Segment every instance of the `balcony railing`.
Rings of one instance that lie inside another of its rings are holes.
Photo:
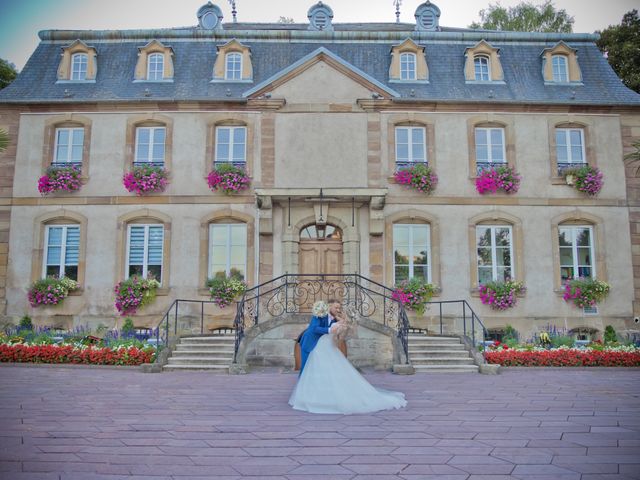
[[[479,175],[485,170],[493,169],[494,168],[507,165],[507,163],[505,162],[482,162],[476,161],[476,174]]]
[[[421,165],[428,166],[428,161],[396,161],[396,171],[402,170],[408,168],[410,168],[417,165]]]
[[[558,176],[562,176],[564,175],[564,171],[571,168],[579,168],[588,165],[586,162],[558,162],[557,165],[557,170]]]
[[[244,170],[246,170],[247,161],[214,161],[213,163],[213,167],[216,168],[220,166],[227,165],[231,165],[237,168]]]
[[[143,166],[157,167],[164,168],[164,162],[162,161],[158,162],[138,161],[134,161],[133,163],[133,167],[145,167]]]
[[[82,165],[82,162],[52,162],[50,168],[57,169],[67,168],[72,167],[79,169],[81,169]]]

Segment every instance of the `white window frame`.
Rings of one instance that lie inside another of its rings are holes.
[[[409,253],[409,270],[408,279],[411,280],[414,276],[414,270],[415,266],[413,261],[414,251],[416,248],[420,248],[422,246],[415,245],[413,241],[414,228],[419,227],[426,228],[426,232],[427,270],[427,282],[432,283],[432,260],[431,237],[431,231],[430,224],[409,224],[395,223],[393,226],[394,231],[396,226],[401,227],[408,227],[409,235],[408,243]],[[396,235],[393,235],[393,247],[392,254],[393,258],[392,262],[393,274],[393,283],[396,284],[396,270],[395,251],[397,246],[396,239]]]
[[[400,79],[406,81],[416,80],[417,76],[417,58],[415,53],[410,52],[400,53]]]
[[[88,67],[88,55],[85,53],[74,53],[71,58],[71,74],[70,79],[74,81],[81,81],[86,80],[87,73]]]
[[[478,241],[478,229],[490,229],[491,233],[491,261],[492,281],[496,282],[503,281],[498,279],[497,245],[496,242],[496,229],[509,229],[509,241],[510,265],[508,265],[511,271],[510,279],[515,280],[516,276],[515,263],[513,247],[514,242],[512,225],[503,224],[501,225],[490,225],[483,224],[479,225],[476,225],[476,238],[475,242],[476,254],[476,266],[478,282],[479,285],[481,276],[480,271],[480,257],[477,252],[479,248]]]
[[[156,133],[159,129],[164,131],[164,142],[163,155],[161,161],[164,165],[166,158],[166,127],[162,126],[141,126],[136,128],[136,136],[134,148],[135,149],[134,158],[134,162],[139,162],[154,163],[153,156],[153,146],[155,145],[154,141]],[[148,151],[147,158],[138,158],[139,137],[140,133],[143,129],[149,130],[149,146]],[[160,161],[155,161],[156,164]]]
[[[150,53],[147,58],[147,80],[152,81],[158,81],[163,80],[164,76],[164,55],[161,53]],[[152,71],[152,61],[155,67]],[[160,62],[153,60],[160,58]],[[158,64],[160,65],[160,69],[157,68]]]
[[[565,138],[565,144],[567,163],[572,164],[582,165],[587,163],[586,158],[585,137],[583,128],[562,128],[558,127],[556,130],[556,161],[560,162],[560,157],[557,152],[561,145],[557,141],[557,134],[560,132],[564,134]],[[580,134],[581,152],[582,158],[580,161],[573,159],[571,139],[571,132],[578,131]]]
[[[213,269],[213,251],[215,247],[213,243],[213,228],[226,228],[226,240],[225,244],[226,250],[226,258],[225,275],[229,278],[231,270],[231,247],[239,245],[232,245],[231,241],[232,237],[231,231],[234,226],[240,226],[244,227],[245,233],[243,237],[244,241],[244,280],[246,281],[248,273],[247,270],[247,251],[248,245],[247,238],[248,226],[244,223],[210,223],[209,228],[208,263],[208,278],[212,278],[214,274]]]
[[[557,233],[559,253],[560,273],[562,271],[563,266],[565,266],[573,268],[574,276],[579,273],[580,266],[591,268],[591,279],[597,279],[595,256],[595,245],[594,230],[592,225],[573,225],[559,224]],[[588,229],[590,241],[589,248],[590,259],[591,265],[580,265],[579,260],[577,240],[577,233],[579,229]],[[571,230],[572,254],[572,265],[567,265],[562,263],[562,256],[560,250],[562,248],[568,248],[560,245],[560,231],[563,229],[567,229]],[[562,272],[561,274],[560,274],[562,283]]]
[[[491,81],[491,73],[490,58],[486,55],[474,55],[474,77],[475,81],[480,81],[484,82]],[[482,78],[486,75],[486,78]]]
[[[502,127],[476,127],[474,132],[476,151],[476,162],[487,162],[493,164],[507,164],[505,140],[505,129]],[[479,131],[485,131],[487,140],[487,160],[480,160],[478,157],[478,139],[477,132]],[[494,131],[500,131],[501,137],[502,156],[502,160],[495,160],[493,157],[493,149],[494,145],[492,142],[492,137],[491,133]]]
[[[242,70],[243,57],[241,53],[237,52],[230,52],[225,55],[225,80],[242,80]]]
[[[428,163],[427,144],[427,132],[425,127],[419,126],[395,126],[395,146],[396,150],[395,153],[396,157],[395,159],[397,163]],[[407,130],[408,146],[408,156],[407,160],[400,159],[398,153],[398,145],[400,144],[398,138],[398,132],[402,129]],[[420,159],[415,159],[413,153],[413,130],[421,130],[423,141],[422,145],[423,151],[423,157]]]
[[[145,227],[144,234],[143,259],[143,269],[142,278],[147,278],[149,272],[148,270],[149,266],[148,262],[149,238],[150,227],[161,227],[163,233],[160,269],[161,273],[160,278],[156,278],[157,281],[162,284],[162,279],[164,276],[164,242],[166,233],[164,224],[129,224],[127,227],[126,250],[126,258],[125,279],[131,278],[129,275],[130,265],[131,229],[135,227]]]
[[[217,126],[215,130],[215,143],[214,162],[218,163],[220,162],[235,163],[239,162],[246,163],[247,155],[247,130],[246,126]],[[244,140],[242,160],[233,160],[233,154],[235,145],[234,140],[234,132],[238,129],[244,130]],[[228,156],[225,160],[219,157],[219,150],[218,146],[220,145],[219,134],[224,129],[229,130],[229,141]]]
[[[568,58],[566,55],[554,55],[551,57],[552,67],[552,77],[554,82],[563,83],[569,83]]]
[[[79,146],[73,143],[74,132],[78,131],[82,131],[82,143],[78,145],[83,149],[84,141],[84,127],[62,127],[55,129],[54,150],[52,164],[60,164],[73,163],[74,159],[72,158],[73,146]],[[67,159],[60,159],[58,156],[59,138],[61,131],[67,131],[69,140],[67,144]],[[83,153],[82,150],[78,162],[82,164],[83,157]]]
[[[54,266],[57,264],[50,264],[48,256],[49,248],[50,228],[62,228],[61,242],[60,249],[61,247],[60,257],[58,260],[59,273],[58,278],[65,276],[65,272],[67,252],[67,234],[68,228],[78,228],[78,232],[80,237],[80,225],[74,224],[67,224],[63,225],[45,225],[43,265],[42,266],[42,278],[47,278],[47,268],[49,265]],[[80,240],[78,246],[78,264],[68,266],[76,266],[79,270]]]

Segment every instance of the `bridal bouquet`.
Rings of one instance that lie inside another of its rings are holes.
[[[314,302],[312,309],[312,312],[315,317],[321,318],[327,316],[329,312],[329,307],[327,303],[321,300]]]

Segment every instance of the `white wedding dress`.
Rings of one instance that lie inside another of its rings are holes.
[[[303,371],[289,400],[289,404],[295,409],[313,413],[338,414],[368,413],[383,410],[406,407],[407,403],[403,393],[385,390],[373,387],[353,366],[336,346],[330,333],[322,336],[310,354]]]

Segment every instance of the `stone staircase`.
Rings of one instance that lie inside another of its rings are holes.
[[[410,362],[415,369],[416,373],[423,372],[445,372],[449,373],[460,372],[468,373],[470,372],[479,373],[479,367],[475,365],[472,357],[458,337],[436,336],[428,336],[424,334],[414,333],[409,334],[408,347]]]
[[[228,373],[229,367],[233,360],[235,335],[211,335],[209,336],[204,336],[182,337],[174,350],[168,360],[168,364],[163,367],[165,371],[188,370],[205,370],[223,373]]]

